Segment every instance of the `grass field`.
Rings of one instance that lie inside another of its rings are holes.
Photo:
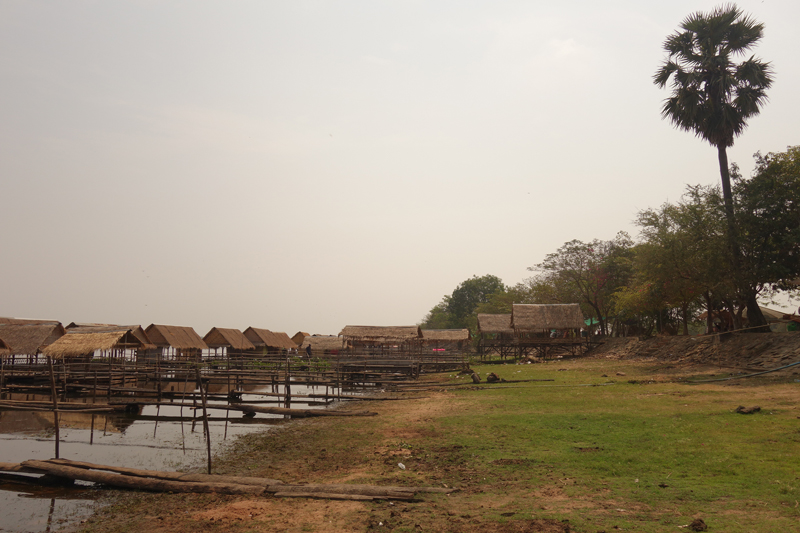
[[[482,377],[493,371],[508,382],[476,387],[466,383],[470,378],[453,374],[438,377],[454,387],[410,394],[407,400],[367,404],[380,415],[367,419],[319,419],[291,423],[272,435],[245,437],[227,457],[217,459],[217,471],[276,477],[289,481],[332,482],[449,486],[460,490],[450,495],[428,495],[414,503],[320,501],[276,498],[244,501],[240,498],[179,495],[130,495],[89,522],[90,531],[133,531],[156,518],[162,531],[475,531],[534,532],[691,531],[686,526],[699,517],[715,532],[784,532],[800,530],[800,378],[790,370],[746,379],[697,383],[689,382],[732,377],[723,370],[672,367],[654,362],[630,362],[601,359],[580,359],[541,364],[472,366]],[[762,408],[749,416],[734,412],[740,406]]]

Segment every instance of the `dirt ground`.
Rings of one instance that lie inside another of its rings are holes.
[[[513,477],[485,481],[490,474],[467,462],[457,446],[447,445],[438,420],[460,406],[449,392],[432,391],[400,401],[369,402],[366,407],[380,415],[372,418],[349,418],[347,424],[328,418],[291,421],[267,437],[252,434],[242,439],[230,453],[215,462],[216,473],[278,478],[288,482],[341,483],[348,482],[424,486],[457,486],[460,491],[450,494],[423,494],[418,502],[373,502],[288,498],[203,495],[122,493],[117,502],[89,520],[85,527],[92,532],[140,531],[194,533],[202,531],[285,532],[441,531],[450,532],[520,532],[567,533],[577,531],[566,521],[536,519],[536,511],[546,511],[552,516],[581,509],[598,516],[611,516],[618,513],[647,513],[648,509],[622,508],[620,502],[606,499],[601,486],[593,496],[580,499],[566,497],[564,487],[575,481],[563,478],[558,471],[542,471],[543,485],[532,487]],[[675,367],[711,365],[750,370],[773,368],[800,360],[800,344],[797,333],[699,338],[611,339],[592,353],[590,358],[658,360]],[[497,461],[515,461],[525,460],[511,457]]]
[[[800,361],[800,344],[797,332],[760,334],[756,333],[735,335],[730,333],[710,336],[667,336],[642,339],[633,337],[609,339],[603,344],[592,351],[591,356],[600,358],[623,359],[651,359],[685,365],[692,364],[707,364],[756,371],[770,369],[795,362]]]

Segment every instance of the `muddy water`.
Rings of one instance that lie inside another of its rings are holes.
[[[206,468],[207,454],[202,422],[192,420],[193,410],[174,406],[145,406],[136,414],[102,414],[60,413],[60,458],[108,465],[157,470],[184,470],[192,468]],[[79,482],[74,488],[45,488],[11,482],[0,478],[0,532],[49,532],[76,525],[94,511],[99,491],[92,484]],[[16,463],[30,459],[48,459],[55,456],[53,413],[48,412],[0,411],[0,462]],[[254,418],[243,418],[239,412],[209,409],[209,428],[213,454],[223,451],[237,436],[257,431],[269,431],[272,426],[283,421],[283,417],[258,413]],[[247,391],[242,400],[264,400],[266,388]],[[293,385],[292,394],[325,393],[319,390]],[[314,408],[294,398],[290,407]]]

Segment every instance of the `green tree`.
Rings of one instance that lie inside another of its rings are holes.
[[[490,295],[487,302],[479,304],[474,312],[477,314],[483,313],[492,314],[511,314],[513,304],[526,303],[537,303],[534,297],[530,283],[526,280],[515,285],[508,287],[503,291],[494,293]]]
[[[631,274],[631,248],[633,244],[626,232],[620,232],[612,241],[594,240],[588,243],[575,240],[566,243],[555,252],[547,255],[542,263],[528,269],[540,273],[531,280],[533,299],[539,303],[580,303],[586,312],[596,318],[604,335],[609,332],[607,319],[613,308],[613,294],[621,287],[627,284]]]
[[[772,153],[763,156],[759,153],[755,154],[756,167],[750,179],[735,179],[734,189],[737,205],[737,216],[741,237],[745,278],[752,286],[753,291],[764,290],[771,295],[780,290],[796,290],[800,284],[800,146],[793,146],[784,152]]]
[[[506,288],[501,279],[492,275],[485,275],[480,277],[474,276],[458,285],[451,295],[444,296],[441,302],[432,308],[423,320],[420,326],[426,329],[436,329],[475,328],[477,322],[476,315],[478,306],[489,302],[491,298],[504,293]]]
[[[654,83],[663,89],[672,79],[672,96],[666,99],[662,108],[662,116],[684,131],[691,131],[717,148],[727,224],[728,245],[738,289],[745,289],[741,274],[740,254],[727,154],[727,149],[743,131],[749,118],[758,114],[767,97],[765,93],[773,81],[771,66],[753,56],[737,64],[733,58],[744,55],[761,40],[764,26],[745,14],[734,4],[715,8],[711,13],[696,12],[688,16],[681,24],[681,29],[668,37],[663,45],[668,56],[654,76]],[[754,325],[766,324],[758,306],[755,293],[747,292],[743,296],[747,304],[748,316]]]
[[[714,301],[724,292],[730,300],[730,273],[727,269],[724,218],[718,187],[689,187],[679,202],[674,204],[666,203],[658,209],[648,209],[639,213],[637,223],[641,229],[642,243],[636,247],[634,286],[640,290],[625,294],[620,303],[652,302],[652,296],[659,295],[665,305],[679,309],[684,334],[688,334],[688,325],[691,312],[697,305],[701,297],[706,300],[706,306],[711,312]],[[651,298],[642,300],[632,297],[649,294]],[[649,293],[642,293],[643,286],[649,288]]]
[[[449,296],[445,296],[440,303],[433,307],[425,317],[420,325],[424,329],[451,329],[451,317],[447,310]]]
[[[469,319],[475,312],[479,305],[487,303],[493,294],[505,292],[505,286],[500,278],[488,274],[480,277],[475,276],[463,282],[454,290],[449,299],[447,309],[453,320],[455,327],[468,327],[473,321]]]

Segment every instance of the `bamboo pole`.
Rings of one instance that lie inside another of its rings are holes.
[[[52,358],[53,357],[47,356],[47,360],[50,374],[51,387],[51,391],[53,406],[55,433],[55,458],[60,458],[60,441],[59,422],[58,403],[56,386]]]
[[[210,431],[208,423],[206,393],[202,382],[199,365],[197,371],[197,379],[200,386],[200,390],[203,414],[203,424],[206,438],[207,450],[207,466],[208,474],[210,475],[212,471],[212,459],[211,452]]]

